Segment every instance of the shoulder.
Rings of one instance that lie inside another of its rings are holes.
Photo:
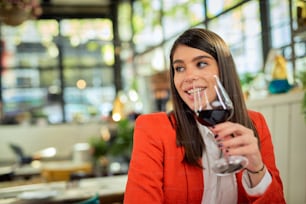
[[[258,132],[259,130],[264,131],[262,132],[268,131],[268,126],[266,121],[265,118],[262,113],[256,111],[250,110],[248,110],[249,117],[250,117],[255,126]]]
[[[264,115],[262,113],[252,110],[248,110],[248,114],[251,119],[253,122],[254,123],[266,123]]]
[[[146,120],[150,119],[154,120],[152,119],[164,119],[168,118],[167,113],[165,112],[156,112],[152,113],[142,114],[137,117],[136,121],[138,120],[142,120],[146,119]]]
[[[149,122],[147,121],[154,122],[166,122],[164,121],[169,120],[168,117],[167,113],[165,112],[153,112],[155,113],[151,113],[143,114],[139,115],[136,120],[136,123],[140,123],[144,121]]]
[[[167,126],[171,125],[168,114],[165,112],[156,112],[152,113],[142,114],[138,116],[135,123],[137,127],[138,126],[140,125],[143,126],[150,127],[154,126],[156,127]]]
[[[155,113],[143,114],[137,117],[134,128],[134,138],[136,138],[136,140],[142,140],[144,144],[145,143],[152,143],[153,140],[157,143],[155,144],[160,144],[166,142],[173,142],[174,146],[176,143],[172,141],[175,141],[175,132],[166,112],[157,112]]]

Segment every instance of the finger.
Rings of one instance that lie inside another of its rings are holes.
[[[227,155],[242,155],[246,156],[251,155],[255,153],[259,153],[257,152],[259,151],[257,146],[253,144],[249,145],[246,145],[234,147],[223,147],[222,151],[223,150]]]
[[[259,152],[259,149],[257,143],[257,139],[254,137],[244,136],[241,136],[237,137],[219,142],[219,146],[225,155],[248,155]]]
[[[223,125],[217,127],[213,129],[213,133],[216,135],[218,135],[220,139],[224,137],[230,136],[232,135],[237,136],[248,133],[249,129],[248,129],[241,125],[237,123],[229,123],[225,124],[221,124]]]
[[[231,135],[227,135],[225,136],[219,137],[219,135],[215,135],[215,137],[216,141],[220,144],[235,137],[232,133]]]
[[[261,158],[261,154],[260,154],[259,150],[256,145],[250,145],[248,146],[244,146],[236,148],[231,149],[233,148],[223,150],[223,154],[226,156],[243,156],[247,158],[249,162],[249,165],[248,165],[251,169],[255,169],[253,168],[254,166],[256,167],[260,164],[264,163],[263,162]]]
[[[217,142],[220,144],[224,147],[227,148],[235,148],[243,146],[246,146],[254,144],[257,145],[257,138],[255,136],[251,135],[242,135],[238,136],[230,136],[224,137],[224,139]]]

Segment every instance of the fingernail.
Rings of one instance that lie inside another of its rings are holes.
[[[218,145],[219,148],[223,147],[223,145],[224,144],[220,143]]]

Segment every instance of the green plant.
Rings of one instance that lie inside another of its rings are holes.
[[[116,130],[109,140],[102,137],[103,136],[97,137],[91,137],[89,143],[91,147],[92,156],[94,160],[96,160],[103,156],[121,156],[127,159],[129,159],[132,146],[132,140],[134,128],[134,125],[132,121],[128,119],[123,119],[119,121],[118,121],[116,125]]]
[[[92,156],[94,160],[96,160],[100,158],[102,156],[104,156],[108,154],[110,147],[110,143],[103,138],[101,137],[91,137],[89,143],[91,147],[92,155]]]
[[[256,76],[256,74],[248,72],[243,73],[245,74],[240,75],[240,81],[242,85],[247,84],[248,84],[253,81]]]
[[[132,121],[128,119],[123,119],[117,122],[117,133],[113,141],[112,142],[110,150],[110,154],[111,154],[115,156],[121,155],[120,156],[128,157],[129,159],[132,146],[132,140],[134,128],[134,125]]]
[[[302,103],[302,111],[304,115],[305,123],[306,121],[306,71],[303,71],[299,73],[298,77],[301,82],[303,87],[304,95]]]
[[[33,118],[47,118],[47,114],[45,113],[44,112],[42,108],[34,108],[31,112]]]
[[[250,86],[253,81],[257,75],[259,73],[254,73],[246,72],[244,73],[239,76],[240,80],[240,83],[242,88],[244,92],[248,92],[250,88]]]

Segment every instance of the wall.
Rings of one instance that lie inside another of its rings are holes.
[[[286,198],[288,204],[306,204],[306,122],[303,117],[301,106],[303,95],[302,91],[297,93],[295,93],[276,95],[272,96],[264,100],[252,100],[247,103],[249,108],[263,113],[269,126],[272,136],[276,158],[277,165],[279,169],[284,186],[284,190]]]
[[[19,145],[23,147],[25,153],[30,154],[40,150],[47,147],[56,147],[57,151],[56,157],[61,158],[66,158],[71,156],[74,144],[82,142],[88,142],[90,137],[97,136],[102,126],[103,125],[95,123],[97,124],[76,124],[66,125],[44,126],[0,126],[0,162],[10,160],[14,160],[15,156],[9,147],[9,143],[14,143]]]

